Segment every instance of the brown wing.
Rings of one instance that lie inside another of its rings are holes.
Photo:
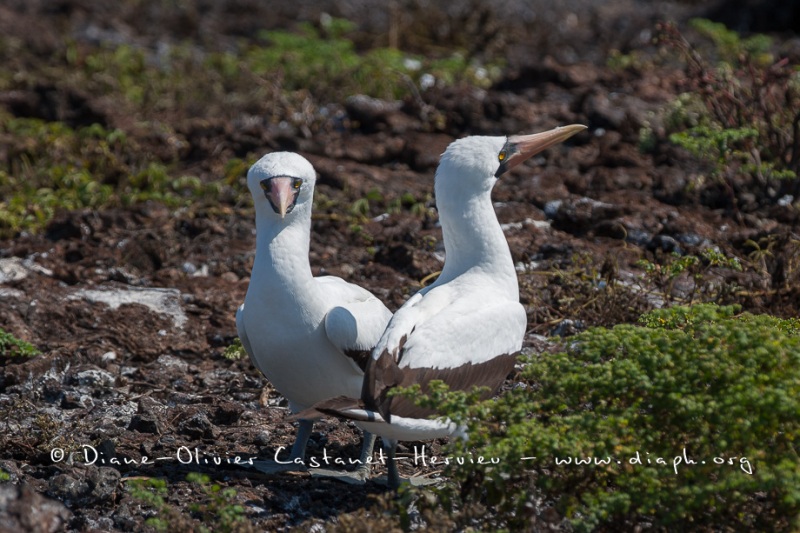
[[[516,354],[504,354],[478,364],[469,363],[453,368],[404,368],[400,369],[403,375],[399,387],[407,387],[416,383],[420,383],[423,395],[428,393],[428,384],[433,380],[440,380],[446,383],[451,390],[470,391],[477,386],[489,387],[487,391],[481,394],[480,399],[484,400],[494,396],[502,383],[514,369]],[[415,405],[412,399],[399,396],[389,398],[390,403],[385,409],[394,415],[411,418],[427,418],[438,413],[434,410],[420,407]]]
[[[387,400],[386,395],[390,389],[399,385],[402,381],[404,376],[395,359],[400,353],[391,354],[385,349],[377,359],[370,358],[367,363],[362,390],[362,399],[366,408],[380,413],[386,421],[390,423],[390,404]],[[402,347],[405,343],[406,337],[402,338],[398,352],[402,352]]]
[[[384,351],[379,358],[368,361],[362,393],[363,404],[367,409],[379,412],[387,422],[391,422],[391,415],[412,418],[427,418],[437,413],[433,410],[416,406],[411,399],[399,396],[387,397],[389,390],[398,386],[404,388],[419,383],[423,394],[428,394],[428,384],[433,380],[440,380],[446,383],[452,390],[469,391],[478,386],[488,387],[488,391],[481,395],[481,399],[486,399],[494,395],[502,383],[513,369],[516,359],[516,354],[504,354],[478,364],[467,363],[453,368],[400,367],[396,361],[402,357],[402,347],[405,342],[405,337],[400,345],[399,354],[392,356],[388,351]]]

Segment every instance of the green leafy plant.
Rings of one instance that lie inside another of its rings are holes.
[[[429,193],[419,200],[412,194],[407,192],[402,194],[399,198],[396,198],[389,202],[388,207],[388,212],[393,213],[397,213],[406,210],[412,214],[419,217],[434,217],[433,209],[427,206],[431,203],[432,197]]]
[[[242,531],[245,524],[244,508],[240,505],[233,503],[238,491],[231,488],[223,489],[219,484],[210,482],[210,478],[206,475],[197,473],[192,473],[187,476],[188,481],[199,486],[207,498],[207,502],[200,504],[193,504],[191,508],[192,512],[199,514],[204,524],[210,524],[212,528],[206,530],[227,533],[237,531]]]
[[[0,237],[8,237],[24,229],[38,230],[46,224],[58,209],[98,208],[135,204],[151,200],[156,200],[170,206],[188,205],[203,198],[217,198],[221,191],[220,182],[205,183],[192,176],[173,177],[168,167],[158,162],[130,159],[128,152],[136,147],[131,147],[124,132],[115,129],[109,130],[97,124],[74,129],[61,122],[51,122],[35,119],[5,117],[0,123],[0,134],[14,138],[9,147],[9,170],[0,170]]]
[[[520,301],[528,308],[529,318],[533,330],[539,333],[548,333],[566,321],[572,321],[577,327],[558,333],[562,336],[582,328],[581,324],[606,325],[635,321],[641,314],[652,307],[643,294],[618,276],[618,266],[615,257],[607,256],[600,260],[588,254],[574,254],[570,259],[550,268],[532,270],[524,266],[518,274],[520,289]]]
[[[92,104],[102,100],[115,102],[116,112],[90,108],[99,123],[118,123],[117,115],[132,117],[123,130],[99,124],[84,124],[91,114],[79,113],[62,121],[0,114],[0,140],[7,163],[0,168],[0,238],[9,238],[22,231],[37,231],[47,224],[57,209],[97,209],[154,201],[173,206],[203,207],[212,200],[218,204],[224,191],[231,204],[239,199],[229,189],[241,189],[252,155],[230,157],[229,150],[218,150],[223,161],[208,162],[217,169],[200,177],[185,174],[186,155],[199,146],[193,134],[215,127],[220,118],[258,117],[271,124],[285,121],[306,136],[326,127],[337,127],[323,109],[328,102],[339,102],[358,92],[386,98],[399,98],[412,93],[417,97],[422,78],[444,85],[463,82],[486,86],[497,71],[476,63],[464,53],[420,55],[409,54],[390,46],[357,50],[354,40],[358,34],[353,22],[324,16],[318,25],[301,24],[293,31],[263,31],[261,42],[240,42],[231,50],[220,51],[188,41],[159,47],[158,52],[134,44],[90,44],[66,39],[53,54],[52,65],[45,67],[16,41],[0,39],[0,59],[13,73],[17,67],[25,70],[18,75],[0,75],[0,89],[29,91],[34,85]],[[369,206],[357,204],[356,211],[363,213]]]
[[[147,518],[145,523],[160,532],[166,531],[170,529],[170,521],[161,515],[178,512],[169,506],[165,499],[168,493],[166,480],[156,478],[147,478],[145,479],[135,479],[127,484],[128,491],[132,497],[154,509],[159,514]]]
[[[25,341],[18,339],[9,333],[0,328],[0,357],[32,357],[40,353],[33,345]]]
[[[770,51],[772,45],[772,40],[768,35],[756,34],[743,39],[737,32],[729,29],[723,24],[700,18],[690,20],[690,26],[702,35],[710,39],[714,42],[720,60],[730,64],[744,63],[750,61],[765,67],[769,66],[775,61]]]
[[[665,122],[669,141],[684,148],[706,165],[709,180],[695,183],[698,188],[720,185],[731,206],[738,209],[755,207],[742,200],[742,193],[750,191],[756,194],[758,203],[773,203],[786,194],[798,194],[800,185],[800,72],[785,59],[775,61],[770,53],[771,41],[767,36],[757,35],[744,39],[723,25],[703,19],[693,19],[690,24],[695,31],[712,42],[713,50],[706,55],[717,57],[710,61],[687,41],[673,24],[661,25],[658,40],[679,54],[685,65],[687,91],[673,105]],[[642,146],[653,148],[652,130],[644,130]]]
[[[800,321],[738,312],[738,308],[703,305],[656,310],[643,316],[640,324],[591,329],[572,338],[566,351],[528,358],[521,375],[522,383],[496,400],[473,404],[468,394],[432,387],[427,401],[443,407],[444,414],[468,424],[470,441],[451,443],[450,455],[480,454],[500,461],[490,466],[466,462],[446,471],[459,485],[438,489],[439,500],[464,528],[470,524],[458,515],[477,504],[495,510],[478,523],[496,528],[534,528],[552,512],[576,531],[632,530],[645,524],[657,530],[696,530],[701,529],[790,531],[800,527],[800,466],[796,446],[800,431]]]
[[[712,276],[712,272],[727,271],[742,271],[742,265],[738,258],[730,257],[719,251],[709,248],[702,251],[699,256],[690,254],[682,255],[675,252],[662,255],[656,255],[653,262],[647,259],[641,259],[635,264],[644,270],[646,279],[657,288],[663,298],[667,301],[673,301],[678,300],[686,304],[691,304],[698,300],[705,301],[718,301],[731,295],[738,288],[734,283],[720,282],[719,276]],[[688,288],[677,294],[676,283],[681,278],[692,280]]]
[[[227,359],[232,360],[236,360],[247,357],[247,354],[243,346],[240,338],[236,337],[232,343],[223,350],[223,356]]]
[[[242,89],[247,86],[254,105],[257,99],[273,96],[270,88],[254,84],[251,73],[241,67],[241,58],[235,53],[200,50],[194,43],[188,42],[163,47],[156,55],[144,48],[126,44],[99,47],[80,52],[73,46],[68,46],[65,52],[65,62],[70,70],[68,81],[102,95],[111,95],[133,112],[138,112],[156,122],[163,120],[165,114],[179,113],[191,116],[207,116],[224,114],[227,106],[241,104]],[[197,79],[204,79],[202,84],[197,83]]]
[[[449,57],[431,60],[423,57],[404,53],[394,48],[373,48],[363,53],[357,53],[354,42],[347,36],[354,31],[354,23],[339,18],[325,18],[319,28],[309,23],[300,24],[298,31],[275,30],[262,32],[261,36],[267,45],[250,49],[245,54],[245,63],[259,76],[276,76],[285,91],[309,90],[318,100],[342,101],[348,95],[360,93],[382,98],[398,98],[410,93],[412,84],[419,85],[421,77],[428,75],[448,86],[462,80],[483,86],[491,81],[486,74],[487,70],[471,64],[463,55],[455,54]]]
[[[233,489],[224,489],[218,484],[212,483],[207,475],[198,473],[189,473],[186,480],[199,488],[206,500],[201,503],[195,503],[190,506],[191,512],[199,517],[199,522],[168,503],[168,485],[165,480],[156,478],[138,479],[131,481],[128,486],[128,490],[132,497],[152,508],[157,514],[147,519],[145,523],[158,531],[195,532],[251,533],[254,529],[250,523],[245,520],[244,507],[233,502],[237,492]]]
[[[761,287],[770,287],[769,289],[757,288],[740,294],[744,296],[775,294],[791,293],[797,282],[800,272],[800,240],[792,233],[779,234],[775,233],[765,235],[756,239],[748,239],[743,243],[742,248],[747,254],[750,268],[758,273],[764,281]]]

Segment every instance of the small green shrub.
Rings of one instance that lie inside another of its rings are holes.
[[[667,114],[665,125],[669,141],[686,149],[704,165],[710,179],[693,184],[698,188],[721,184],[730,205],[737,208],[753,208],[741,199],[742,192],[756,193],[757,204],[770,204],[787,194],[796,194],[800,185],[800,131],[797,126],[800,119],[800,71],[786,59],[775,61],[770,52],[772,43],[768,36],[757,35],[744,39],[723,25],[703,19],[694,19],[689,24],[695,31],[712,43],[711,50],[702,55],[671,23],[660,26],[659,41],[678,53],[684,65],[687,91],[674,102]],[[642,146],[652,150],[652,130],[644,128]]]
[[[440,498],[454,513],[478,503],[497,510],[487,518],[495,527],[530,528],[550,505],[577,531],[631,530],[649,524],[657,530],[695,530],[702,529],[791,531],[800,527],[800,465],[796,448],[800,433],[800,321],[737,312],[738,308],[703,305],[657,310],[642,317],[642,326],[620,325],[610,329],[594,328],[573,338],[566,352],[529,358],[521,376],[524,383],[496,400],[472,405],[468,394],[448,392],[435,388],[427,401],[440,406],[454,419],[469,421],[469,443],[454,442],[449,453],[501,459],[499,464],[490,466],[467,463],[450,468],[448,474],[460,482],[460,488],[440,488]]]
[[[139,147],[132,146],[124,132],[116,129],[109,130],[97,124],[74,129],[61,122],[50,122],[39,119],[0,117],[0,137],[6,136],[10,140],[8,146],[8,167],[0,170],[0,238],[9,237],[22,230],[37,230],[46,225],[58,209],[104,208],[119,205],[130,205],[154,199],[170,206],[183,206],[204,198],[216,199],[221,190],[222,182],[204,183],[192,176],[173,177],[165,164],[130,157],[129,152],[136,152]]]
[[[620,277],[617,259],[611,254],[598,258],[585,253],[575,253],[566,261],[561,261],[552,268],[545,267],[533,270],[526,268],[518,273],[521,303],[528,308],[528,319],[534,332],[545,334],[552,333],[555,327],[559,336],[566,336],[584,328],[583,324],[606,326],[635,321],[644,312],[653,308],[645,294]]]
[[[202,522],[211,525],[211,529],[200,528],[209,531],[228,533],[236,531],[250,531],[249,523],[245,523],[245,512],[243,507],[233,501],[237,494],[236,490],[231,488],[223,489],[219,484],[210,482],[209,476],[197,473],[192,473],[187,476],[187,481],[199,486],[206,497],[207,501],[201,504],[193,504],[191,508],[192,512],[199,514]]]
[[[729,64],[743,63],[747,61],[752,61],[763,67],[769,66],[775,61],[770,51],[772,45],[772,40],[768,35],[756,34],[743,39],[737,32],[729,29],[723,24],[700,18],[690,20],[689,25],[700,34],[712,40],[719,56],[719,60]]]
[[[226,109],[243,103],[243,99],[248,100],[248,105],[259,107],[257,100],[273,97],[270,90],[253,83],[252,76],[241,64],[241,58],[234,53],[206,51],[199,48],[195,43],[186,42],[163,47],[156,55],[147,49],[125,44],[93,48],[81,54],[72,48],[67,47],[65,63],[70,70],[69,81],[76,86],[91,90],[94,94],[110,96],[131,113],[140,113],[156,123],[169,123],[165,114],[179,113],[183,116],[205,117],[226,115]],[[196,83],[201,78],[204,83]]]
[[[232,343],[224,349],[223,356],[227,359],[232,360],[236,360],[247,357],[247,354],[239,337],[236,337]]]
[[[170,508],[165,499],[168,493],[166,480],[155,478],[148,478],[146,479],[136,479],[127,484],[127,489],[131,496],[157,511],[160,514],[148,518],[145,523],[149,526],[160,532],[166,531],[170,529],[170,522],[161,515],[167,514],[168,510],[175,511]]]
[[[14,336],[0,328],[0,357],[32,357],[40,353],[35,346],[25,341],[15,338]]]
[[[343,19],[325,18],[320,28],[308,23],[301,24],[296,32],[281,30],[265,31],[260,34],[266,45],[249,49],[244,54],[244,61],[255,74],[279,81],[284,91],[308,90],[315,98],[323,101],[342,101],[346,96],[359,93],[381,98],[399,98],[409,93],[410,83],[419,85],[422,76],[426,74],[446,85],[462,81],[484,86],[492,82],[487,73],[496,71],[472,65],[464,55],[456,54],[440,59],[430,59],[405,53],[394,48],[374,48],[360,54],[353,42],[348,36],[355,28],[354,24]]]
[[[144,49],[123,44],[113,48],[100,50],[87,56],[82,63],[83,70],[88,78],[95,80],[97,85],[106,91],[119,90],[128,101],[137,105],[146,104],[149,99],[153,98],[155,87],[142,82],[147,78],[150,71]],[[72,49],[67,50],[73,52],[68,55],[68,63],[77,63],[77,53]]]
[[[405,210],[409,212],[413,215],[419,217],[433,216],[432,208],[428,207],[431,202],[432,196],[428,193],[419,199],[409,192],[405,192],[400,197],[392,200],[388,203],[387,207],[388,213],[399,213]]]
[[[653,261],[646,259],[641,259],[635,264],[644,270],[646,279],[655,287],[666,301],[673,301],[677,300],[685,304],[691,304],[698,301],[707,302],[713,301],[718,302],[730,297],[737,287],[734,283],[722,282],[712,276],[712,272],[729,271],[741,272],[743,268],[738,258],[729,256],[713,249],[709,248],[702,251],[699,256],[691,254],[681,255],[675,252],[668,254],[656,254]],[[677,281],[683,277],[691,280],[691,284],[689,289],[678,295],[675,286]]]
[[[147,519],[144,523],[158,531],[172,531],[176,533],[188,532],[201,533],[215,532],[230,533],[251,533],[256,530],[245,519],[244,507],[232,502],[237,493],[234,489],[222,489],[219,484],[212,483],[207,475],[198,473],[190,473],[185,480],[196,486],[203,493],[205,502],[190,504],[190,511],[199,517],[199,521],[183,513],[167,501],[169,493],[167,481],[155,478],[133,480],[127,487],[131,496],[154,510],[157,514]]]

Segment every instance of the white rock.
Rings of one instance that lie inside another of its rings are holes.
[[[176,328],[182,329],[188,319],[181,305],[181,293],[177,289],[165,288],[142,288],[136,287],[114,288],[110,287],[103,289],[82,289],[68,296],[69,300],[83,299],[91,302],[107,304],[111,309],[116,309],[125,304],[138,304],[143,305],[157,313],[170,316]]]

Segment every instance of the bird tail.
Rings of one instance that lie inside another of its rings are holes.
[[[332,416],[348,420],[352,420],[358,422],[384,422],[384,418],[379,413],[366,408],[362,400],[344,396],[340,396],[318,402],[311,407],[293,415],[288,420],[293,421],[304,419],[309,419],[313,420],[322,416]]]

